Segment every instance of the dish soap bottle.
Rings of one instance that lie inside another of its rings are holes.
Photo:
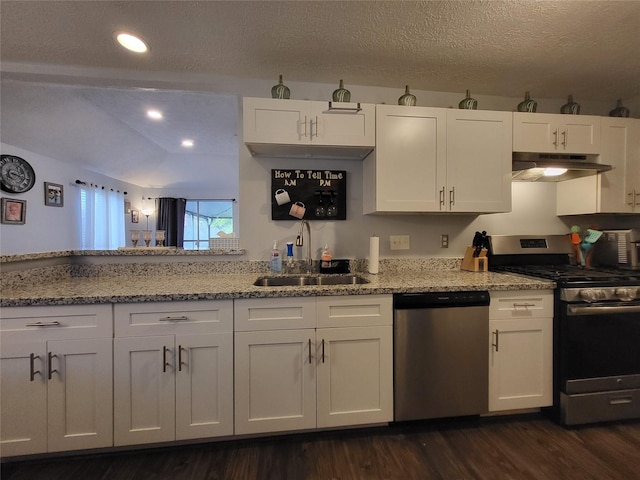
[[[288,242],[286,243],[287,249],[287,260],[286,267],[287,273],[293,273],[294,269],[294,261],[293,246],[293,242]]]
[[[271,254],[270,267],[272,273],[281,273],[282,267],[282,259],[279,251],[277,245],[277,243],[274,239],[273,248]]]
[[[328,244],[325,243],[325,245],[322,251],[321,258],[321,264],[322,268],[330,268],[331,266],[332,257],[332,253],[329,249]]]

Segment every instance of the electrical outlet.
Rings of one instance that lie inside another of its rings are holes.
[[[448,234],[442,234],[441,237],[441,248],[448,248],[449,246],[449,238]]]
[[[410,250],[410,235],[390,235],[390,250]]]

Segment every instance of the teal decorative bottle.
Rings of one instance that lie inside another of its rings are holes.
[[[609,116],[612,117],[629,117],[630,115],[630,110],[626,107],[623,106],[622,101],[621,99],[618,99],[617,102],[616,108],[615,108],[609,112]]]
[[[562,106],[560,110],[561,114],[571,114],[578,115],[580,112],[580,105],[573,100],[573,96],[569,94],[568,98],[568,102]]]
[[[279,82],[277,85],[273,86],[271,90],[272,98],[277,99],[290,99],[290,90],[287,86],[283,84],[283,76],[279,74]]]
[[[344,88],[344,84],[342,78],[339,83],[339,88],[334,91],[332,95],[333,101],[338,102],[350,102],[350,91]]]
[[[416,97],[410,93],[409,86],[410,85],[406,85],[405,90],[405,94],[398,98],[398,105],[411,106],[415,106],[416,104]]]
[[[537,106],[537,102],[530,98],[530,92],[526,91],[524,101],[520,102],[517,107],[518,112],[536,112]]]
[[[466,89],[466,98],[465,98],[459,102],[459,109],[468,109],[473,110],[477,109],[477,100],[473,98],[470,97],[470,91]]]

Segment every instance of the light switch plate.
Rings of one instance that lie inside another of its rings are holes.
[[[410,235],[390,235],[390,250],[410,250]]]

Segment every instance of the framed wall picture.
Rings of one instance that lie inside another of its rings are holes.
[[[128,215],[129,214],[131,213],[131,202],[129,201],[124,201],[124,213]]]
[[[62,207],[64,202],[63,189],[63,185],[48,182],[44,182],[45,204],[47,206]]]
[[[25,224],[26,216],[26,200],[18,200],[10,198],[1,198],[1,214],[0,221],[4,224]]]
[[[139,210],[135,209],[132,209],[131,212],[131,222],[134,223],[139,223]]]

